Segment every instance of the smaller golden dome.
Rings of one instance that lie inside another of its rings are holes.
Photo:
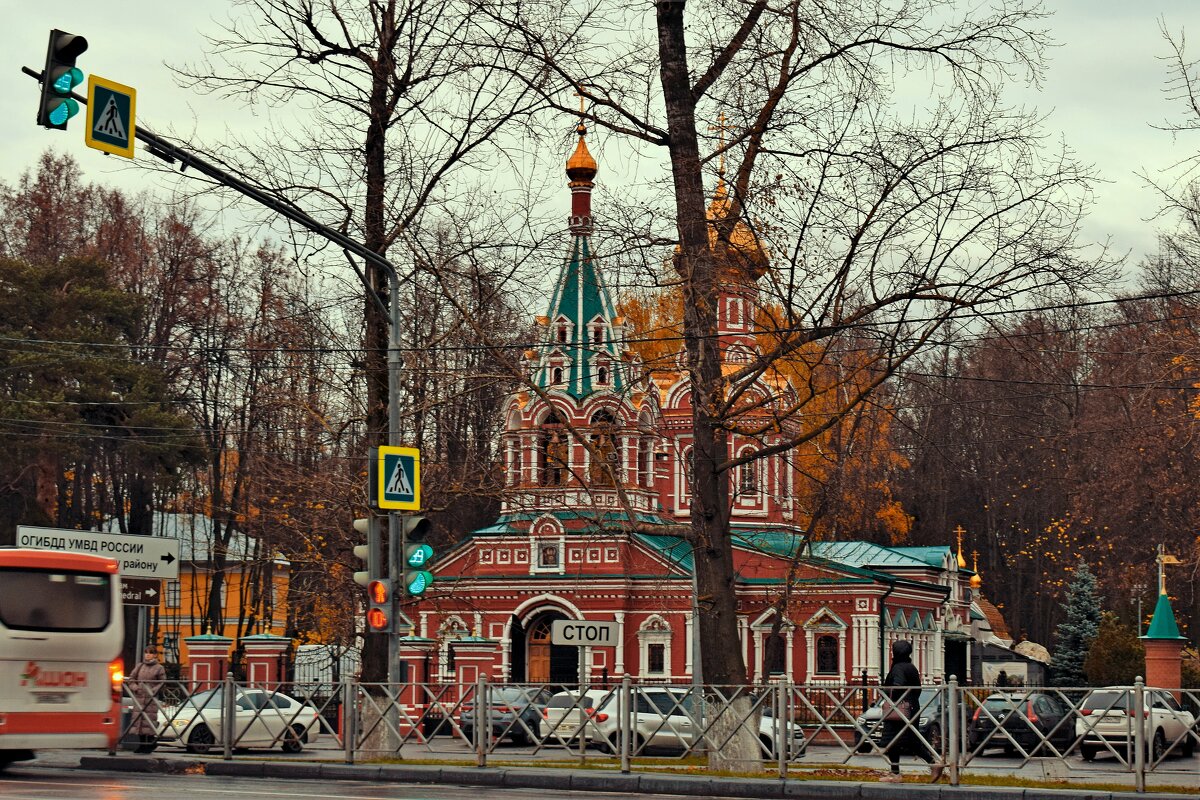
[[[566,172],[571,181],[584,182],[591,182],[595,177],[598,170],[597,163],[590,153],[585,142],[586,127],[581,121],[577,126],[576,131],[579,137],[576,149],[566,163]]]
[[[982,577],[977,573],[972,575],[969,581],[971,589],[978,590],[982,585]]]

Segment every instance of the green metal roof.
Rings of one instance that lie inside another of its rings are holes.
[[[545,339],[538,348],[543,359],[559,354],[567,361],[563,384],[553,384],[550,369],[541,369],[536,376],[536,384],[544,390],[557,389],[579,399],[598,391],[621,393],[627,388],[622,366],[623,344],[615,339],[611,325],[616,313],[590,250],[589,236],[577,234],[574,238],[570,258],[560,274],[547,313],[549,321]],[[598,359],[606,359],[609,369],[609,381],[602,386],[594,386],[595,364]],[[558,339],[556,322],[565,319],[571,326],[564,342]],[[601,341],[595,341],[590,325],[598,320],[604,323]]]
[[[931,565],[925,558],[928,553],[911,553],[905,551],[931,551],[939,548],[892,548],[870,542],[811,542],[811,550],[814,555],[842,564],[858,567],[923,568]],[[936,566],[941,565],[940,558]]]
[[[1173,610],[1167,594],[1160,594],[1155,608],[1151,623],[1143,639],[1168,640],[1184,640],[1179,631]]]

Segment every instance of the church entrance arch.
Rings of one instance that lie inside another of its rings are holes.
[[[567,614],[556,610],[548,610],[535,614],[523,624],[524,643],[515,640],[520,631],[514,627],[513,650],[525,654],[524,681],[528,683],[570,685],[578,683],[580,647],[551,644],[551,625],[557,619],[570,619]]]

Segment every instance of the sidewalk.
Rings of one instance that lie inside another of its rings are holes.
[[[1152,797],[1158,800],[1197,800],[1197,794],[1113,792],[1104,790],[932,785],[922,783],[884,784],[866,782],[733,778],[647,773],[623,774],[614,770],[563,768],[553,769],[396,764],[374,765],[305,760],[251,760],[223,761],[219,757],[200,759],[183,753],[142,756],[129,754],[80,756],[78,751],[41,751],[31,767],[148,773],[188,773],[280,779],[353,780],[509,788],[623,792],[633,795],[656,794],[720,798],[796,798],[862,800],[894,800],[899,797],[923,800],[1129,800],[1139,797]],[[913,770],[914,777],[924,773]]]

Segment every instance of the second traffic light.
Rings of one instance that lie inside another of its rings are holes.
[[[367,585],[368,603],[366,617],[368,631],[375,633],[389,633],[394,632],[394,611],[392,597],[393,587],[390,579],[378,578],[369,581]]]
[[[431,523],[427,518],[420,516],[401,516],[403,590],[406,595],[416,597],[423,595],[433,583],[433,576],[426,568],[433,560],[434,552],[431,546],[424,541],[431,531]]]
[[[75,65],[77,57],[87,50],[88,44],[84,37],[53,29],[50,34],[41,86],[41,95],[37,121],[43,127],[66,130],[68,120],[79,112],[79,105],[71,96],[73,89],[83,82],[83,73]]]

